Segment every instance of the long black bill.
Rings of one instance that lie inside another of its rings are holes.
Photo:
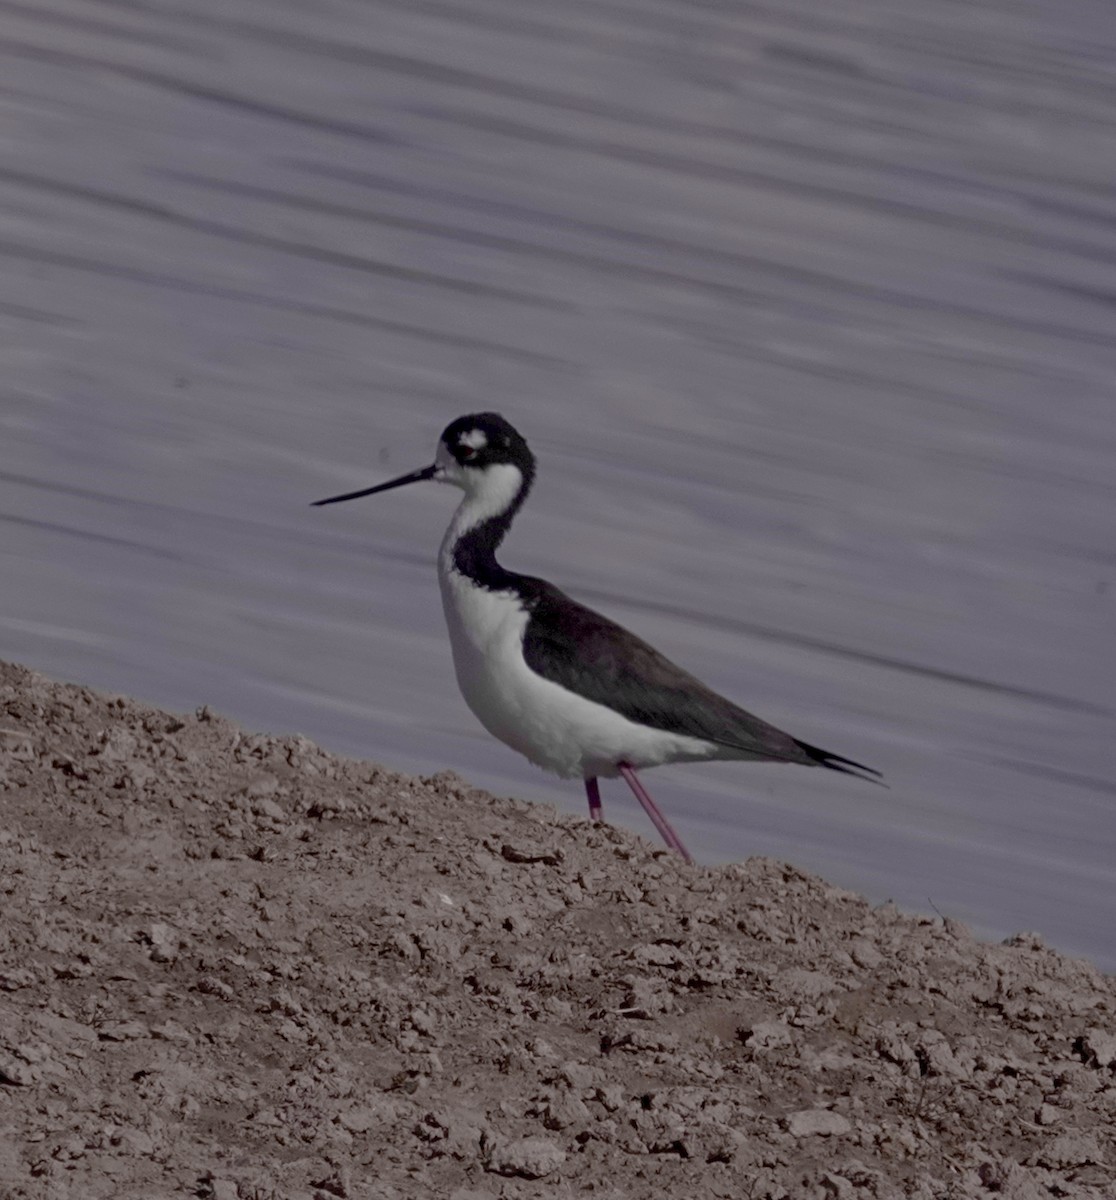
[[[365,489],[343,494],[312,502],[312,506],[321,506],[355,499],[381,492],[412,483],[432,479],[438,470],[436,463],[387,482]]]

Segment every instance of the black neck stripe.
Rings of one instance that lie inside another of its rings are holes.
[[[504,539],[515,516],[524,503],[533,481],[532,474],[525,473],[522,484],[513,499],[504,511],[482,521],[459,536],[453,546],[452,561],[455,570],[480,586],[493,591],[514,591],[527,600],[535,594],[530,578],[504,569],[496,559],[496,551]]]

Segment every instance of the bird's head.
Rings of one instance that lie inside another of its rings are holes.
[[[488,412],[462,416],[450,423],[440,436],[434,464],[373,487],[328,498],[314,503],[322,505],[358,498],[424,480],[432,480],[452,484],[464,490],[468,498],[479,500],[485,508],[499,511],[522,502],[534,479],[535,459],[525,440],[509,422],[497,413]]]
[[[446,428],[440,438],[435,463],[436,479],[459,487],[472,497],[493,493],[517,493],[524,483],[530,486],[535,474],[535,459],[525,440],[509,422],[497,413],[480,413],[459,417]]]

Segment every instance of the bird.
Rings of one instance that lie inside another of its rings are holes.
[[[315,507],[349,501],[428,480],[453,485],[464,493],[442,540],[436,565],[458,684],[469,707],[487,731],[538,766],[564,778],[583,779],[592,822],[604,819],[598,779],[623,777],[667,846],[691,863],[693,858],[636,773],[663,764],[717,760],[766,761],[818,766],[875,783],[882,777],[876,770],[793,737],[723,697],[624,627],[569,596],[549,581],[506,569],[495,556],[536,480],[536,459],[523,436],[499,413],[483,412],[457,417],[441,434],[433,463],[383,483],[312,502]]]

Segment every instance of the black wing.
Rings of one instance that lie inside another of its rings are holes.
[[[670,733],[698,738],[733,749],[743,757],[826,765],[814,750],[724,698],[659,653],[647,643],[600,614],[572,600],[554,586],[541,580],[531,580],[530,617],[522,647],[528,666],[538,674],[583,697],[616,710],[629,719]]]

